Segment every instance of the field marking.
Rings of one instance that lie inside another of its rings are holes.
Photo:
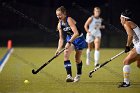
[[[2,59],[0,61],[0,73],[2,71],[9,58],[12,53],[14,49],[12,48],[10,49],[9,49]]]

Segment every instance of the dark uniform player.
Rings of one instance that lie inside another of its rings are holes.
[[[60,7],[56,10],[56,13],[58,20],[59,18],[58,28],[57,26],[59,33],[59,37],[58,48],[56,52],[56,55],[60,51],[63,45],[64,41],[64,35],[66,35],[66,42],[67,42],[65,46],[64,57],[64,64],[67,74],[66,82],[74,82],[72,81],[76,82],[80,80],[80,77],[82,73],[82,63],[81,59],[82,51],[86,46],[86,44],[83,34],[77,27],[76,25],[76,21],[72,18],[67,16],[66,11],[66,9],[62,6]],[[76,53],[75,56],[75,61],[77,65],[77,74],[75,78],[74,79],[72,78],[71,63],[69,58],[71,53],[74,48]]]

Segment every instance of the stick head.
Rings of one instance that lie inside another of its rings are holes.
[[[33,74],[37,74],[37,73],[33,68],[32,72]]]
[[[92,73],[94,72],[90,71],[89,76],[91,79],[92,77]]]

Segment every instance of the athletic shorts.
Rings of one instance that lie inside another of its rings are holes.
[[[140,43],[136,43],[138,44],[134,44],[134,48],[136,48],[137,55],[138,54],[140,54]]]
[[[82,50],[87,47],[87,44],[83,35],[80,36],[73,41],[72,44],[73,44],[75,49],[78,50]],[[71,36],[69,35],[67,35],[66,40],[67,43],[71,38]]]
[[[89,43],[93,42],[95,38],[98,38],[96,37],[101,38],[101,31],[92,31],[90,35],[87,33],[86,38],[86,42]]]

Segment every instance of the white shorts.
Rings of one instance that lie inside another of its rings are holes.
[[[95,38],[101,38],[101,31],[97,31],[95,32],[91,32],[91,34],[90,36],[87,32],[86,38],[86,42],[89,43],[93,42]]]
[[[134,45],[134,49],[135,47],[136,49],[137,54],[140,54],[140,43],[138,43]]]

